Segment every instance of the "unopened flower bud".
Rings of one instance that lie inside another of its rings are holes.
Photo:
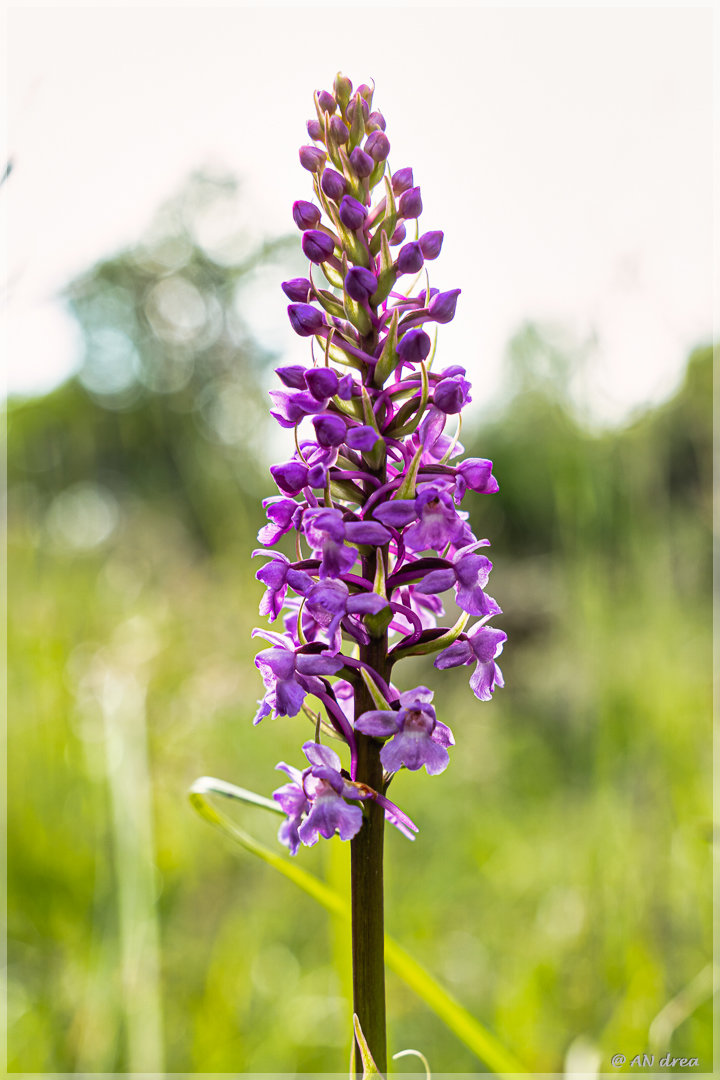
[[[415,241],[407,244],[403,246],[398,255],[397,262],[397,268],[400,274],[405,274],[416,273],[422,268],[424,261],[420,243]]]
[[[334,95],[342,111],[348,104],[352,90],[352,83],[350,79],[338,72],[334,81]]]
[[[323,130],[318,120],[316,119],[307,120],[306,128],[309,136],[313,139],[318,141],[323,139]]]
[[[293,389],[306,390],[306,381],[305,377],[308,369],[301,365],[289,365],[275,369],[276,373],[284,384]]]
[[[314,426],[318,443],[325,448],[333,448],[338,446],[344,441],[347,429],[347,425],[341,417],[331,413],[326,413],[312,417],[312,422]]]
[[[310,294],[311,284],[309,280],[305,278],[294,278],[282,283],[281,287],[288,299],[294,302],[306,303]]]
[[[353,120],[358,103],[362,111],[363,119],[364,123],[367,119],[369,114],[369,110],[367,102],[356,94],[348,105],[347,112],[347,117],[350,122]]]
[[[337,145],[343,145],[348,141],[349,135],[347,126],[340,116],[333,116],[330,121],[329,127],[331,135]]]
[[[299,151],[299,157],[301,165],[308,171],[315,173],[321,170],[326,159],[326,153],[318,148],[311,146],[302,146]]]
[[[418,218],[422,212],[423,206],[419,187],[412,187],[402,193],[399,200],[398,208],[400,216],[406,219]]]
[[[380,436],[377,431],[373,427],[366,425],[350,428],[347,434],[346,441],[348,447],[364,452],[368,452],[372,450]]]
[[[395,229],[389,241],[391,245],[396,245],[403,242],[406,237],[406,225],[401,221]]]
[[[345,195],[340,203],[339,212],[340,219],[346,228],[356,231],[362,227],[368,212],[366,208],[356,198]]]
[[[319,208],[306,200],[298,200],[294,202],[292,212],[294,221],[298,228],[304,231],[315,228],[321,219],[321,212]]]
[[[333,114],[336,109],[336,102],[334,96],[328,92],[323,90],[319,92],[317,97],[318,103],[322,111],[328,113]]]
[[[428,311],[433,320],[439,323],[447,323],[451,321],[455,314],[457,298],[462,290],[456,289],[445,292],[439,293],[433,296],[428,306]]]
[[[318,264],[322,263],[332,255],[334,250],[334,242],[332,238],[320,230],[311,229],[304,232],[301,244],[303,252],[311,262]]]
[[[270,471],[279,489],[284,493],[290,495],[297,495],[308,482],[308,467],[297,460],[276,465],[270,466]]]
[[[339,201],[343,196],[347,189],[347,183],[344,177],[338,172],[331,168],[327,168],[322,172],[321,183],[321,187],[323,191],[327,196],[335,201]]]
[[[370,271],[361,267],[355,267],[349,270],[345,278],[344,286],[347,293],[354,300],[361,303],[369,300],[377,289],[377,277]]]
[[[390,143],[388,137],[381,131],[374,131],[368,137],[365,144],[365,152],[376,162],[384,161],[388,157],[390,150]]]
[[[428,334],[420,328],[415,328],[408,331],[400,340],[397,346],[397,353],[403,363],[418,363],[426,359],[430,352],[432,343]]]
[[[432,231],[424,234],[420,237],[419,242],[424,258],[430,260],[435,259],[440,253],[442,246],[444,235],[443,231]]]
[[[312,396],[321,401],[326,399],[336,394],[338,389],[339,381],[337,374],[332,368],[326,367],[308,369],[305,372],[305,383]]]
[[[462,477],[467,487],[479,493],[493,493],[499,490],[498,484],[492,473],[492,461],[488,459],[468,458],[458,466],[458,472]]]
[[[288,313],[292,327],[299,336],[307,337],[317,333],[325,324],[324,317],[320,311],[311,305],[302,303],[288,305]]]
[[[469,395],[470,383],[466,380],[459,376],[457,377],[443,378],[436,386],[433,397],[434,405],[444,413],[449,414],[459,413],[466,402],[470,400]]]
[[[366,124],[366,129],[369,133],[376,130],[380,130],[385,131],[386,127],[386,123],[382,114],[378,111],[372,111],[368,117]]]
[[[375,164],[372,158],[357,146],[351,153],[349,159],[354,172],[360,178],[364,178],[370,175]]]
[[[394,195],[399,195],[412,188],[414,183],[413,176],[413,171],[411,167],[405,167],[394,173],[392,179],[392,186]]]

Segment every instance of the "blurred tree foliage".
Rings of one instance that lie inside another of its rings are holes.
[[[86,344],[82,369],[51,395],[9,404],[11,730],[9,739],[10,1065],[19,1071],[328,1071],[343,1066],[348,1038],[341,935],[312,904],[210,835],[185,806],[184,790],[203,771],[267,793],[278,758],[298,763],[298,722],[286,718],[254,738],[249,726],[258,690],[250,633],[259,594],[248,556],[271,488],[267,475],[269,355],[253,340],[242,318],[244,289],[262,264],[287,256],[284,240],[253,250],[203,241],[201,215],[230,187],[197,177],[163,212],[143,242],[100,263],[66,291]],[[570,1051],[588,1067],[615,1052],[646,1047],[653,1031],[667,1032],[665,1049],[710,1059],[711,1019],[705,994],[666,1028],[652,1025],[669,1001],[706,971],[711,954],[709,830],[711,349],[695,350],[677,394],[615,431],[593,432],[579,418],[566,391],[576,358],[547,327],[520,328],[507,353],[510,394],[463,437],[467,453],[493,457],[502,492],[472,505],[473,530],[493,540],[493,584],[510,638],[504,658],[506,688],[480,710],[464,682],[417,661],[417,680],[436,686],[439,712],[454,727],[458,744],[447,779],[401,776],[396,797],[422,827],[417,844],[388,839],[388,927],[536,1071],[561,1071]],[[393,979],[388,997],[394,1046],[420,1045],[436,1070],[476,1071],[479,1063]],[[145,767],[152,781],[151,833],[141,848],[142,820],[122,798]],[[342,844],[302,853],[307,866],[342,879]],[[132,989],[132,969],[154,941],[162,943],[159,964]],[[128,913],[144,899],[148,937],[134,939]],[[156,1016],[158,1045],[143,1042],[138,1007]],[[270,843],[276,823],[257,822]]]
[[[184,522],[204,550],[216,550],[231,533],[236,535],[247,497],[256,502],[265,483],[256,466],[267,430],[267,397],[262,387],[272,356],[253,339],[243,316],[243,288],[260,265],[268,264],[287,251],[288,239],[273,240],[250,252],[240,235],[220,243],[201,243],[203,220],[218,204],[238,197],[234,181],[197,176],[161,211],[143,242],[102,262],[67,288],[66,300],[81,329],[85,355],[79,373],[41,400],[29,400],[11,407],[10,482],[24,474],[45,495],[71,484],[94,479],[119,494],[131,494],[166,506]]]

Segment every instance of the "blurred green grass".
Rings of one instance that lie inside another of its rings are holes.
[[[349,1043],[346,933],[296,889],[236,850],[193,815],[184,793],[199,774],[215,775],[266,794],[281,782],[272,769],[280,759],[296,763],[310,726],[299,718],[250,723],[261,688],[253,662],[259,588],[249,556],[270,484],[258,442],[267,359],[245,338],[234,342],[226,327],[209,345],[185,344],[197,359],[190,383],[160,393],[141,378],[122,402],[81,376],[45,398],[10,404],[10,456],[9,1005],[9,1068],[20,1072],[342,1070]],[[617,431],[597,435],[583,427],[564,396],[562,377],[539,373],[546,337],[528,326],[511,351],[511,395],[464,440],[468,452],[494,458],[501,495],[475,501],[472,526],[493,541],[492,591],[503,607],[505,689],[487,706],[474,700],[462,671],[435,672],[428,661],[408,662],[402,683],[435,686],[439,716],[451,725],[458,741],[448,771],[437,779],[404,774],[393,784],[393,797],[421,827],[415,845],[394,834],[387,839],[387,929],[536,1072],[561,1071],[570,1047],[584,1045],[606,1066],[612,1053],[647,1049],[653,1020],[711,962],[710,349],[691,356],[685,383],[672,400]],[[438,1071],[480,1071],[481,1065],[393,975],[388,978],[390,1049],[418,1046]],[[108,279],[135,297],[114,319],[135,312],[134,339],[141,358],[159,338],[141,319],[149,282],[138,281],[136,260],[120,256],[74,286],[74,307],[83,329],[103,323]],[[698,1057],[709,1072],[712,1051],[710,1003],[704,1000],[658,1050]],[[298,855],[307,868],[339,884],[346,874],[347,849],[337,840]],[[204,297],[226,280],[212,264],[189,258],[159,275],[185,275]],[[277,819],[246,809],[246,826],[273,845]],[[233,403],[234,438],[227,438],[209,399]]]

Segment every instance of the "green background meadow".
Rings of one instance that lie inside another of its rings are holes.
[[[272,492],[267,464],[290,454],[290,434],[273,435],[266,405],[274,361],[248,334],[242,317],[244,290],[260,271],[278,280],[302,272],[293,247],[281,241],[220,265],[194,241],[187,204],[179,204],[151,238],[99,265],[69,286],[66,297],[82,331],[86,357],[80,373],[48,395],[9,404],[9,1068],[27,1072],[313,1072],[343,1070],[349,1049],[348,931],[289,882],[209,828],[189,807],[186,790],[203,773],[267,794],[284,781],[273,769],[281,758],[298,765],[311,725],[299,716],[250,724],[261,689],[251,638],[261,591],[250,555],[264,517],[259,500]],[[565,390],[587,358],[558,327],[525,325],[508,344],[505,393],[462,432],[467,453],[493,458],[501,494],[465,499],[475,532],[493,541],[491,591],[503,608],[505,690],[479,703],[468,688],[469,669],[439,672],[417,659],[397,671],[404,686],[433,685],[439,717],[452,726],[458,743],[444,775],[401,774],[391,794],[421,828],[414,845],[391,829],[387,841],[387,930],[532,1071],[607,1071],[612,1053],[675,1052],[711,1070],[711,349],[697,348],[674,398],[610,431],[589,426]],[[387,977],[390,1050],[419,1047],[436,1071],[482,1072],[486,1066],[392,973]],[[299,852],[298,863],[344,889],[348,848],[336,840]],[[272,847],[279,818],[246,807],[237,820]]]

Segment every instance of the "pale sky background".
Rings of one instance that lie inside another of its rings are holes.
[[[678,384],[689,349],[712,336],[712,238],[713,160],[712,11],[707,8],[567,8],[263,6],[112,8],[96,4],[89,7],[19,6],[7,10],[8,148],[15,167],[0,196],[8,222],[7,303],[10,392],[44,391],[65,377],[82,359],[72,321],[56,298],[59,289],[95,261],[137,241],[159,207],[198,166],[232,171],[245,181],[244,223],[252,240],[292,231],[291,203],[312,190],[297,157],[316,88],[329,88],[339,68],[357,84],[376,80],[375,106],[385,114],[393,169],[412,164],[424,198],[423,228],[445,230],[444,251],[431,268],[433,286],[463,289],[454,323],[441,329],[439,361],[466,364],[477,404],[487,403],[502,383],[504,346],[520,323],[528,319],[559,324],[579,343],[596,337],[582,391],[596,418],[615,422],[643,403],[661,400]],[[259,339],[294,362],[308,350],[290,331],[279,281],[261,277],[244,314]]]

